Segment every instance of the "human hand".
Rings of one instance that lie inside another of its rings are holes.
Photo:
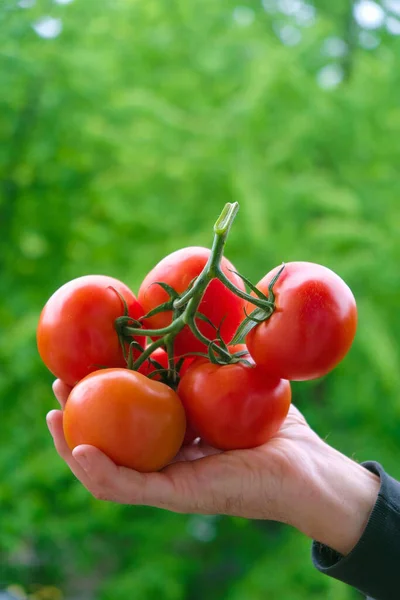
[[[379,487],[379,478],[327,445],[307,424],[300,412],[292,404],[287,418],[278,433],[264,445],[252,449],[221,452],[200,442],[184,448],[171,463],[159,472],[146,474],[115,465],[106,455],[93,446],[83,445],[77,447],[71,452],[64,438],[62,422],[62,411],[53,410],[46,417],[57,451],[84,486],[98,499],[127,504],[149,505],[181,513],[224,514],[256,519],[274,520],[292,525],[310,537],[327,545],[346,555],[359,539],[375,502]],[[63,409],[71,389],[58,379],[53,386],[54,392]]]

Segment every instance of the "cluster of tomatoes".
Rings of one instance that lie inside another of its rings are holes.
[[[171,311],[169,289],[181,298],[203,271],[210,256],[210,249],[190,246],[166,257],[144,278],[137,296],[122,282],[104,275],[80,277],[66,284],[55,292],[43,309],[37,331],[38,348],[42,359],[51,372],[71,387],[64,414],[64,432],[68,445],[73,448],[80,444],[90,444],[99,448],[118,464],[144,472],[159,470],[173,459],[183,445],[191,443],[197,438],[219,449],[230,450],[255,447],[266,442],[278,431],[287,415],[291,400],[290,382],[318,378],[330,372],[343,358],[350,348],[356,331],[357,311],[353,293],[340,277],[325,267],[313,263],[294,262],[270,271],[256,286],[258,292],[247,296],[243,280],[224,256],[219,265],[225,279],[215,277],[208,284],[197,308],[194,328],[187,324],[174,335],[136,335],[121,342],[121,330],[115,327],[122,315],[131,318],[133,326],[148,331],[168,328],[174,319],[185,314],[185,306],[175,313]],[[262,296],[271,298],[271,283],[273,279],[273,308],[267,319],[250,300]],[[243,321],[252,322],[245,332],[245,345],[230,345]],[[127,354],[130,364],[139,362],[143,352],[155,340],[161,343],[134,371],[127,364]],[[218,355],[219,346],[226,350]]]

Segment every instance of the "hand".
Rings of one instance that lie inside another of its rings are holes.
[[[46,418],[57,450],[75,475],[95,498],[127,504],[149,505],[181,513],[226,514],[248,518],[274,520],[292,525],[310,537],[328,545],[343,554],[347,554],[357,542],[364,528],[379,491],[379,478],[324,443],[308,425],[299,411],[292,405],[287,419],[278,433],[264,445],[253,449],[222,452],[201,443],[194,444],[183,449],[169,466],[156,473],[144,474],[116,465],[104,454],[93,446],[83,445],[77,447],[71,452],[65,441],[62,424],[62,411],[52,410]],[[62,408],[71,389],[58,379],[52,387]]]

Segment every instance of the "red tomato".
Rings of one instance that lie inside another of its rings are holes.
[[[256,363],[275,376],[298,381],[318,378],[328,373],[342,360],[349,350],[355,336],[357,324],[357,311],[355,299],[350,289],[339,276],[326,267],[316,264],[304,262],[287,263],[273,289],[276,299],[276,310],[268,320],[256,326],[245,338],[250,353]],[[257,288],[267,295],[269,283],[280,267],[278,267],[269,273],[257,284]],[[246,308],[249,313],[254,307],[250,305]]]
[[[90,444],[101,450],[117,464],[143,472],[157,471],[170,462],[180,449],[185,434],[186,424],[185,413],[179,397],[172,389],[162,383],[150,379],[139,373],[125,369],[105,369],[91,374],[77,384],[70,393],[65,407],[63,424],[66,441],[71,449],[82,444]]]
[[[164,282],[174,288],[177,293],[182,294],[187,288],[192,280],[200,274],[208,260],[210,253],[210,249],[199,247],[189,247],[177,251],[167,256],[153,268],[143,281],[138,294],[138,298],[146,313],[168,300],[168,295],[156,282]],[[217,327],[221,325],[221,333],[223,340],[227,343],[231,340],[236,330],[243,318],[244,301],[231,292],[219,280],[215,279],[209,283],[198,310],[202,313]],[[174,351],[177,356],[190,352],[206,351],[204,344],[195,338],[189,328],[185,327],[176,337]],[[165,311],[145,320],[144,325],[148,328],[162,328],[167,326],[171,323],[172,315],[171,311]],[[229,270],[235,267],[224,257],[221,263],[221,267],[226,276],[240,289],[244,291],[244,285],[241,279]],[[202,334],[211,339],[215,338],[216,333],[212,326],[199,319],[195,320]]]
[[[163,369],[168,369],[168,355],[166,351],[162,348],[158,348],[150,354],[150,358],[160,364]],[[139,367],[138,372],[148,376],[159,368],[155,366],[149,361],[151,360],[147,360]],[[179,372],[182,377],[190,365],[195,359],[194,357],[187,357],[183,362]],[[161,379],[161,374],[157,374],[152,378],[157,380]]]
[[[268,378],[262,368],[257,366],[247,366],[242,363],[231,364],[223,366],[212,364],[206,359],[199,358],[190,368],[182,379],[178,387],[178,394],[183,403],[189,423],[203,440],[212,446],[224,450],[256,447],[268,441],[280,428],[288,412],[291,400],[290,382],[276,378]]]
[[[196,359],[196,357],[188,357],[184,360],[179,372],[181,379],[183,376]]]
[[[119,292],[127,303],[129,315],[136,319],[144,314],[142,309],[135,296],[125,284],[113,278],[102,275],[91,275],[75,279],[62,286],[53,294],[44,307],[40,317],[37,333],[38,350],[43,361],[52,373],[66,383],[72,386],[88,374],[102,367],[125,367],[124,357],[114,325],[115,319],[124,314],[124,305],[115,290]],[[144,345],[144,337],[136,338],[140,344]]]

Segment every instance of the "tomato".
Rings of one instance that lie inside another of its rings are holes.
[[[138,298],[146,313],[168,300],[168,293],[155,282],[163,282],[169,284],[177,293],[182,294],[187,288],[193,279],[199,275],[208,261],[211,252],[208,248],[196,247],[189,247],[174,252],[163,259],[150,271],[142,283],[138,294]],[[217,327],[221,326],[221,335],[226,344],[230,341],[243,318],[244,301],[229,290],[218,280],[214,278],[208,286],[198,309],[202,313]],[[204,352],[206,348],[204,344],[195,337],[187,326],[176,336],[174,349],[176,357],[190,352]],[[144,321],[144,327],[153,329],[166,327],[171,323],[172,315],[171,311],[164,311]],[[241,279],[229,270],[235,267],[224,257],[221,263],[221,267],[226,276],[240,289],[244,291],[244,285]],[[214,339],[216,335],[215,329],[208,323],[199,319],[195,319],[201,333],[210,339]]]
[[[160,347],[151,353],[150,358],[157,363],[164,369],[168,369],[168,354],[164,349]],[[150,362],[150,360],[145,360],[139,368],[138,372],[144,375],[148,376],[159,368]],[[186,357],[179,371],[181,377],[184,374],[190,365],[195,359],[195,357]],[[161,379],[161,374],[157,374],[152,378],[157,380]]]
[[[38,350],[43,361],[52,373],[66,383],[72,386],[88,374],[102,367],[125,367],[124,357],[114,325],[115,318],[124,315],[124,305],[115,290],[119,292],[127,304],[129,315],[137,319],[144,314],[142,309],[135,296],[125,284],[113,278],[102,275],[91,275],[75,279],[62,286],[50,298],[42,311],[37,331]],[[145,339],[141,337],[136,340],[143,346]]]
[[[178,394],[185,408],[188,421],[202,440],[214,447],[224,450],[256,447],[268,441],[280,428],[288,412],[291,400],[291,391],[289,382],[278,378],[268,378],[263,368],[256,366],[249,366],[239,363],[221,366],[210,363],[207,359],[200,358],[193,363],[182,379],[178,387]]]
[[[105,369],[91,374],[77,384],[70,393],[65,407],[63,423],[65,437],[68,445],[72,449],[81,444],[90,444],[101,450],[118,465],[144,472],[157,471],[170,462],[180,449],[185,434],[186,424],[185,413],[179,397],[172,389],[162,383],[150,379],[139,373],[125,369]]]
[[[350,289],[340,277],[329,269],[321,265],[305,262],[293,262],[287,264],[273,288],[276,299],[276,310],[268,320],[256,326],[245,338],[250,353],[257,365],[263,366],[266,371],[280,378],[299,381],[318,378],[328,373],[342,360],[351,347],[356,332],[357,322],[357,311],[355,299]],[[267,295],[269,283],[280,267],[277,267],[263,278],[256,287]],[[250,305],[246,308],[249,313],[254,307]]]

